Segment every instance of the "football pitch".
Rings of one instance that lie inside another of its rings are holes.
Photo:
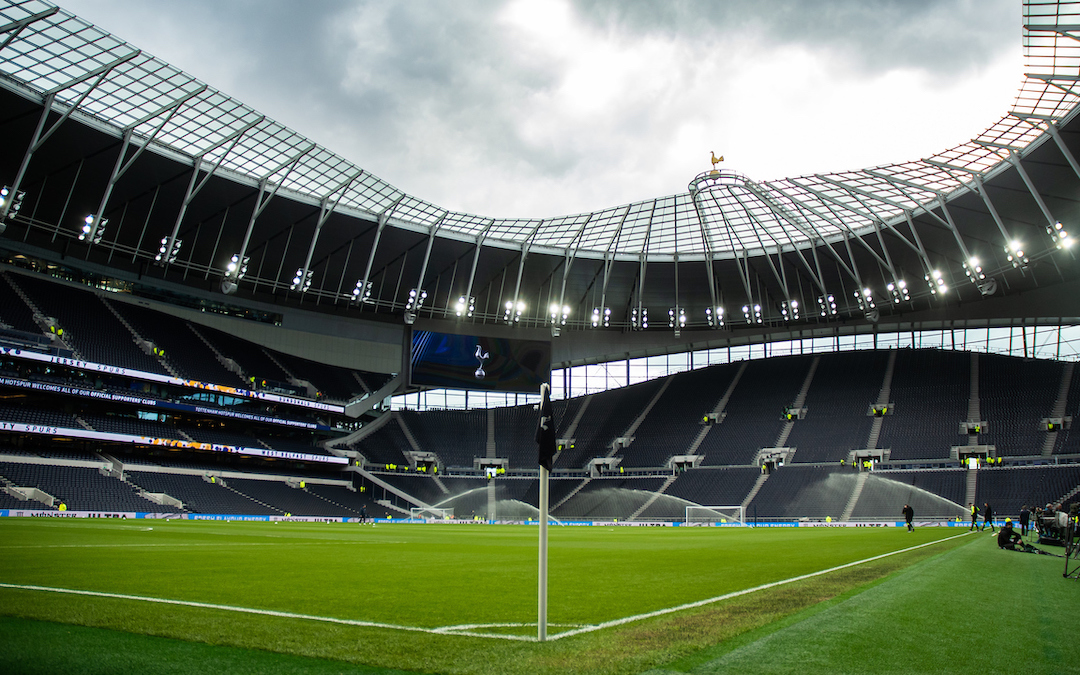
[[[1080,582],[1063,578],[1060,558],[999,551],[988,534],[968,534],[964,528],[925,528],[910,534],[902,528],[709,528],[551,527],[547,643],[536,643],[537,527],[531,526],[78,520],[0,518],[0,667],[2,672],[205,672],[207,663],[224,664],[223,672],[367,673],[405,671],[430,673],[645,672],[1018,672],[993,660],[1003,640],[1024,655],[1024,672],[1080,672],[1074,646]]]

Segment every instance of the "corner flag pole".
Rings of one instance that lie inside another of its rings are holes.
[[[553,464],[555,451],[555,429],[549,384],[545,383],[540,386],[541,399],[538,424],[535,439],[538,443],[539,485],[539,553],[538,586],[538,641],[545,642],[547,635],[547,565],[549,505],[549,474]]]
[[[539,555],[538,608],[538,642],[546,641],[547,633],[547,580],[548,516],[549,505],[548,500],[549,495],[548,488],[548,470],[540,466],[539,507],[540,512]]]

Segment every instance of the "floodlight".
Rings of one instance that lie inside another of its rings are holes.
[[[794,320],[798,320],[800,317],[799,305],[797,300],[786,301],[781,302],[781,313],[782,317],[785,321]]]
[[[828,294],[829,295],[818,296],[817,301],[819,309],[819,316],[823,318],[837,315],[837,307],[834,295]]]
[[[714,328],[723,328],[725,325],[724,311],[723,307],[718,306],[706,308],[706,316],[709,327]]]
[[[360,279],[357,282],[351,294],[351,301],[355,303],[371,303],[372,285],[372,281]]]
[[[594,328],[601,325],[604,327],[609,327],[611,311],[609,307],[597,307],[592,310],[591,324]]]
[[[886,285],[894,304],[898,304],[902,301],[910,301],[910,294],[905,280],[899,279]]]
[[[1026,268],[1030,261],[1024,252],[1022,243],[1017,240],[1012,240],[1004,249],[1007,259],[1014,268]]]
[[[226,266],[226,277],[238,280],[245,277],[250,257],[245,255],[241,260],[240,254],[233,254],[229,262]]]
[[[311,287],[313,271],[300,268],[296,271],[289,290],[298,290],[302,293],[307,291]]]
[[[865,312],[876,309],[876,304],[873,298],[872,290],[868,287],[861,291],[856,291],[852,294],[856,299],[859,309]]]
[[[461,317],[461,316],[472,317],[475,309],[475,297],[471,296],[467,298],[464,296],[459,296],[455,308],[456,316]]]
[[[504,306],[504,313],[503,318],[504,322],[512,324],[520,322],[521,317],[524,311],[526,306],[524,302],[520,300],[515,301],[511,300],[507,300]]]
[[[552,303],[549,307],[550,317],[552,324],[561,326],[566,324],[567,319],[570,312],[570,307],[566,305],[561,306],[556,303]]]
[[[0,214],[6,208],[6,219],[14,219],[21,206],[25,195],[25,191],[21,191],[13,192],[10,186],[5,185],[0,190]]]
[[[1051,226],[1046,227],[1047,232],[1054,239],[1056,248],[1061,249],[1069,249],[1073,244],[1073,240],[1064,228],[1060,221]]]
[[[108,220],[105,218],[99,218],[94,214],[90,214],[84,218],[84,224],[78,237],[79,241],[86,241],[92,244],[98,244],[102,240]]]
[[[405,308],[406,312],[415,311],[420,309],[426,300],[427,294],[426,290],[414,288],[409,290],[409,294]]]

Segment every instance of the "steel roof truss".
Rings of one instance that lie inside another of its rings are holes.
[[[418,294],[422,291],[431,252],[436,235],[449,212],[444,212],[443,216],[430,228],[429,235],[424,258],[422,263],[417,282],[415,287]]]
[[[0,44],[0,51],[7,47],[19,34],[26,26],[30,24],[52,16],[61,10],[59,7],[54,7],[19,20],[0,26],[0,34],[11,32],[11,35]]]
[[[1012,163],[1039,207],[1047,221],[1049,227],[1054,228],[1056,223],[1058,222],[1050,212],[1043,199],[1028,175],[1022,164],[1019,154],[1015,152],[1010,152],[1008,160]]]
[[[319,216],[309,245],[304,264],[301,269],[301,289],[305,284],[306,277],[311,268],[311,262],[318,239],[322,228],[332,214],[351,185],[364,171],[357,169],[344,181],[333,188],[320,200],[319,209]],[[331,198],[336,193],[338,197],[331,202]]]
[[[45,94],[42,113],[37,126],[25,153],[20,167],[12,184],[12,192],[18,192],[32,156],[58,129],[78,108],[90,93],[100,85],[110,71],[117,66],[137,56],[139,51],[133,53],[115,60],[53,89]],[[48,130],[43,133],[44,126],[50,113],[58,92],[87,80],[95,76],[97,80],[72,104]],[[5,220],[10,203],[8,199],[0,210],[0,223]]]
[[[560,308],[564,306],[566,285],[570,269],[576,258],[577,248],[573,246],[574,242],[578,240],[591,220],[593,214],[590,214],[582,223],[576,234],[571,240],[566,250],[564,261],[564,268],[559,303]]]
[[[828,216],[811,207],[807,204],[801,204],[800,206],[839,229],[846,240],[848,233],[862,244],[865,249],[885,267],[885,262],[880,256],[855,233],[851,229],[832,209],[825,201],[834,201],[840,206],[858,215],[868,217],[852,207],[845,205],[838,200],[828,199],[822,199],[823,195],[801,184],[794,184],[821,199],[822,205],[830,212]],[[858,278],[857,270],[852,267],[847,270],[852,274],[853,278],[861,284]],[[777,190],[793,201],[797,201],[781,190]]]
[[[183,200],[168,240],[168,250],[172,250],[187,209],[191,202],[207,184],[225,159],[231,152],[244,134],[262,121],[265,117],[262,116],[251,122],[227,137],[219,141],[202,153],[194,158],[193,165],[193,171]],[[231,140],[230,146],[199,181],[198,177],[204,155]]]
[[[383,231],[387,224],[394,209],[399,205],[406,195],[403,192],[399,197],[378,216],[378,221],[374,239],[369,255],[364,275],[359,286],[361,294],[361,308],[366,294],[374,259],[381,237]]]
[[[944,221],[931,210],[927,210],[927,213],[941,222],[952,232],[957,243],[962,253],[965,264],[972,259],[972,257],[965,244],[954,222],[948,209],[944,195],[939,195],[938,204],[945,217]]]
[[[730,194],[739,204],[747,216],[755,225],[754,232],[759,244],[765,253],[765,258],[776,279],[780,285],[785,299],[790,303],[790,296],[786,282],[786,276],[783,272],[782,265],[782,246],[780,242],[775,239],[761,221],[733,190]],[[780,272],[773,263],[768,249],[763,242],[760,234],[762,230],[771,238],[776,246],[778,259],[781,265]]]
[[[803,219],[808,227],[812,229],[817,237],[826,248],[838,264],[855,280],[854,271],[847,265],[809,220],[804,217]],[[826,217],[807,205],[796,200],[790,195],[775,186],[769,186],[790,200],[799,209],[805,209],[827,222],[835,225],[832,220]],[[794,217],[787,214],[786,209],[777,211],[782,214],[788,222],[792,223],[794,226],[799,227],[797,221]],[[824,285],[822,282],[821,285],[824,291]],[[819,279],[823,281],[823,275]]]

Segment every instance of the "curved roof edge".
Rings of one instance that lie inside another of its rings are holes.
[[[0,0],[0,75],[29,90],[60,112],[76,107],[78,116],[119,137],[129,132],[138,144],[252,185],[277,185],[282,193],[305,203],[328,204],[340,212],[402,228],[502,247],[553,253],[575,250],[577,256],[634,259],[720,259],[803,248],[896,226],[960,193],[980,191],[982,181],[1014,165],[1025,152],[1056,135],[1057,125],[1075,115],[1080,93],[1080,2],[1048,4],[1025,0],[1023,35],[1026,74],[1011,110],[977,137],[924,159],[841,172],[808,175],[758,183],[723,172],[698,176],[693,190],[585,213],[546,218],[494,218],[447,210],[407,194],[342,157],[161,60],[43,0]]]

